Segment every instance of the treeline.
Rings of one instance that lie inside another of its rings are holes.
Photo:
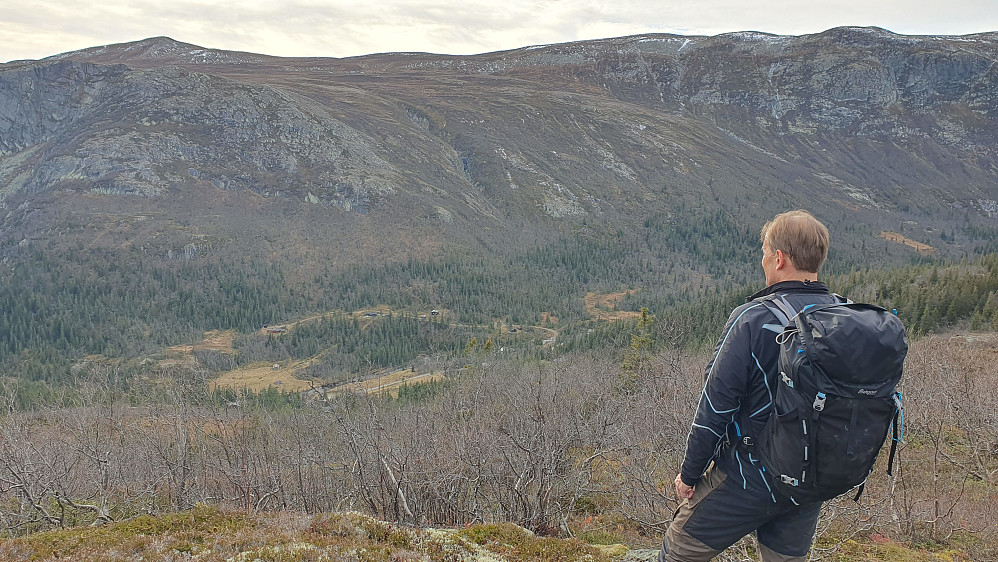
[[[315,305],[286,280],[279,265],[252,260],[233,264],[218,262],[169,262],[149,259],[136,249],[120,252],[78,249],[65,253],[30,250],[21,258],[15,271],[0,282],[0,368],[29,380],[50,383],[64,382],[74,361],[86,356],[129,357],[158,350],[162,347],[200,339],[206,330],[227,329],[249,331],[276,320],[303,314]]]
[[[886,270],[866,269],[826,279],[830,289],[855,301],[867,302],[896,310],[910,335],[924,335],[958,327],[988,331],[998,330],[998,254],[987,254],[976,259],[950,263],[924,263]],[[642,291],[626,296],[617,307],[623,310],[638,310],[644,306],[658,316],[653,331],[655,349],[663,345],[699,349],[713,345],[729,312],[762,286],[761,281],[725,290],[710,291],[703,297],[682,301],[674,295],[662,298],[652,292]],[[634,321],[609,323],[581,323],[561,332],[565,350],[615,348],[625,347],[634,328]]]
[[[733,308],[744,302],[746,297],[759,287],[742,286],[736,289],[714,293],[681,302],[671,297],[666,305],[655,299],[625,299],[619,309],[626,310],[645,308],[654,316],[654,322],[650,330],[650,351],[655,352],[670,348],[675,348],[700,351],[713,346],[728,315]],[[560,331],[558,352],[627,348],[636,329],[637,319],[611,322],[590,321],[574,324]]]
[[[645,220],[644,238],[647,245],[656,254],[662,255],[668,252],[689,257],[704,264],[704,271],[729,275],[736,271],[742,276],[747,273],[743,268],[732,266],[750,264],[758,254],[758,230],[736,222],[731,213],[723,209],[708,211],[685,205],[681,205],[666,214],[653,215]],[[746,281],[741,276],[740,283]]]
[[[410,316],[391,314],[370,320],[365,328],[357,318],[340,315],[335,315],[298,324],[289,333],[279,336],[256,333],[240,335],[234,342],[238,359],[243,364],[261,360],[272,361],[315,359],[306,374],[310,377],[335,382],[352,373],[361,373],[372,370],[411,365],[421,355],[434,354],[453,355],[464,350],[473,338],[484,342],[489,339],[489,330],[449,324],[434,316],[424,320]]]
[[[326,321],[291,334],[294,343],[274,343],[268,348],[248,335],[243,344],[247,358],[300,357],[332,349],[321,372],[404,365],[420,354],[451,353],[482,333],[445,328],[428,334],[409,320],[431,309],[445,309],[453,323],[483,327],[498,322],[528,326],[549,322],[561,332],[556,350],[593,349],[626,341],[627,325],[590,323],[582,297],[589,291],[605,293],[635,288],[617,306],[622,310],[649,309],[658,319],[659,340],[702,347],[714,338],[729,309],[760,287],[757,232],[726,213],[677,208],[672,214],[649,217],[641,230],[631,232],[586,225],[572,235],[536,247],[489,254],[452,251],[438,257],[387,264],[358,264],[338,271],[319,265],[314,279],[289,279],[280,264],[255,259],[231,260],[211,256],[182,261],[150,257],[138,248],[119,250],[77,248],[63,252],[33,244],[18,248],[13,270],[0,271],[0,369],[41,385],[68,382],[71,367],[88,354],[129,359],[180,343],[197,341],[209,330],[233,330],[247,335],[263,326],[332,310],[353,311],[385,304],[401,314],[362,333],[353,326]],[[912,332],[927,333],[964,321],[972,328],[995,328],[995,256],[990,254],[973,261],[926,263],[926,257],[913,258],[913,265],[885,270],[868,269],[829,279],[834,289],[852,297],[897,308]]]
[[[975,261],[964,260],[958,263],[925,264],[884,271],[870,269],[856,272],[835,279],[831,288],[855,300],[866,301],[895,309],[911,334],[925,334],[935,332],[961,323],[974,330],[998,330],[998,254],[988,254]]]
[[[441,257],[380,266],[358,265],[341,272],[327,271],[317,279],[338,309],[355,310],[378,302],[394,307],[447,308],[461,323],[486,324],[498,319],[525,325],[540,324],[545,313],[556,316],[564,325],[588,319],[582,296],[588,291],[609,292],[638,287],[658,305],[669,306],[699,298],[716,290],[726,291],[752,281],[757,267],[757,233],[746,225],[738,224],[729,213],[678,207],[673,213],[649,218],[640,231],[624,231],[610,227],[584,224],[573,234],[535,247],[492,254],[451,253]]]
[[[645,287],[643,295],[655,295],[654,305],[668,305],[701,297],[711,287],[736,285],[744,274],[729,273],[708,278],[693,263],[720,249],[752,246],[744,240],[746,232],[717,215],[693,230],[652,220],[643,232],[585,227],[580,233],[531,248],[491,254],[451,252],[441,257],[390,264],[359,264],[340,270],[325,269],[313,279],[289,279],[280,264],[251,259],[234,261],[215,256],[182,261],[151,257],[138,248],[119,250],[80,247],[64,251],[32,244],[17,250],[14,269],[0,274],[0,366],[31,380],[52,383],[65,379],[71,365],[84,356],[133,357],[179,343],[197,341],[205,331],[233,329],[246,334],[263,326],[334,309],[348,311],[383,305],[412,314],[434,308],[447,309],[457,323],[485,326],[495,321],[534,326],[550,314],[564,326],[587,319],[582,296],[588,291],[614,291],[622,288]],[[746,254],[703,263],[701,267],[718,266],[732,272],[750,269]],[[684,246],[711,231],[710,242]],[[410,356],[410,350],[395,350],[392,354]]]

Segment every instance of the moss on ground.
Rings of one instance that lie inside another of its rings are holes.
[[[610,557],[604,551],[577,539],[560,539],[549,537],[539,537],[527,530],[509,523],[473,525],[456,533],[477,544],[485,546],[495,552],[514,560],[577,561],[587,560],[596,561],[609,561]]]
[[[875,535],[869,539],[861,541],[855,540],[849,540],[842,544],[833,559],[840,562],[882,561],[889,562],[970,562],[974,559],[962,550],[951,548],[934,548],[930,550],[914,548],[885,538],[881,535]]]
[[[26,557],[8,559],[43,560],[64,558],[85,559],[84,555],[95,554],[100,559],[114,560],[114,552],[129,553],[142,552],[152,547],[190,553],[202,548],[216,536],[235,532],[249,525],[244,515],[236,513],[223,513],[214,507],[198,506],[191,510],[162,516],[143,515],[124,521],[97,527],[89,527],[41,532],[0,543],[0,556],[9,549],[30,554]],[[101,557],[104,552],[108,557]]]
[[[206,562],[291,562],[349,560],[364,562],[382,562],[412,560],[431,561],[502,562],[510,561],[566,562],[573,561],[609,562],[626,557],[629,548],[621,544],[606,544],[619,537],[601,530],[581,534],[585,540],[542,537],[511,523],[479,524],[460,529],[419,529],[387,523],[356,512],[325,514],[224,512],[212,507],[198,506],[188,511],[158,516],[142,516],[107,525],[42,532],[16,538],[0,540],[0,560],[15,562],[26,561],[84,560],[100,562],[192,560]],[[974,536],[955,536],[945,544],[906,545],[876,534],[839,543],[830,558],[842,562],[875,561],[910,562],[969,562],[973,557],[966,552],[981,552],[980,545],[973,545]]]
[[[418,529],[395,525],[352,512],[314,516],[302,514],[251,514],[221,511],[212,507],[199,506],[189,511],[159,516],[143,516],[102,526],[49,531],[0,541],[0,559],[14,561],[90,560],[96,562],[185,560],[239,562],[263,561],[286,562],[333,560],[355,560],[365,562],[382,562],[405,560],[501,562],[523,560],[608,562],[613,554],[626,552],[626,547],[598,548],[574,539],[565,540],[538,536],[512,524],[476,525],[462,530]]]

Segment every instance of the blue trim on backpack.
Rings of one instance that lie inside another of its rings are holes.
[[[904,435],[904,410],[903,405],[902,396],[901,392],[895,392],[896,400],[896,404],[898,408],[899,415],[898,430],[898,437],[893,439],[896,442],[902,442]]]

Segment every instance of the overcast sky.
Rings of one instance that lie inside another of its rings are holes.
[[[37,58],[88,47],[162,36],[207,47],[286,56],[321,56],[340,57],[392,51],[420,51],[451,54],[472,54],[535,45],[654,32],[690,35],[707,35],[746,30],[795,35],[814,33],[842,25],[879,26],[901,34],[956,35],[998,30],[998,2],[991,0],[600,0],[424,0],[0,0],[0,61]]]

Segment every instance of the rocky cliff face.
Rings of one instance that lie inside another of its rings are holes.
[[[357,216],[366,216],[371,232],[408,232],[432,245],[457,237],[488,246],[570,230],[589,220],[626,227],[685,205],[728,209],[747,226],[788,207],[803,206],[827,216],[853,215],[871,231],[908,222],[933,231],[961,221],[989,225],[998,203],[998,33],[953,37],[908,37],[873,28],[841,28],[799,38],[746,32],[709,37],[651,35],[536,47],[469,57],[395,53],[348,59],[290,59],[209,50],[160,38],[69,53],[42,60],[0,65],[0,199],[3,236],[42,230],[11,210],[73,204],[80,197],[145,197],[134,209],[154,208],[167,214],[179,191],[210,202],[225,193],[327,209],[329,228],[355,229]]]
[[[265,195],[276,195],[292,186],[297,193],[311,192],[347,209],[364,210],[370,194],[384,195],[392,191],[394,169],[374,151],[371,136],[342,123],[316,104],[294,93],[253,85],[246,85],[176,67],[134,71],[122,66],[109,66],[66,60],[36,65],[27,65],[4,73],[0,105],[3,109],[6,129],[0,141],[7,164],[0,179],[6,193],[30,192],[53,187],[79,189],[111,195],[166,195],[173,184],[197,181],[223,189],[249,188]]]
[[[824,132],[897,143],[901,147],[915,147],[922,138],[962,152],[994,145],[995,91],[995,35],[986,35],[958,38],[900,37],[878,29],[836,29],[816,36],[800,38],[750,36],[713,38],[688,58],[697,71],[694,76],[687,75],[685,90],[690,103],[705,114],[718,114],[733,126],[781,137],[800,134],[807,138]],[[715,61],[733,59],[724,53],[736,53],[733,62],[739,72],[718,72]]]

